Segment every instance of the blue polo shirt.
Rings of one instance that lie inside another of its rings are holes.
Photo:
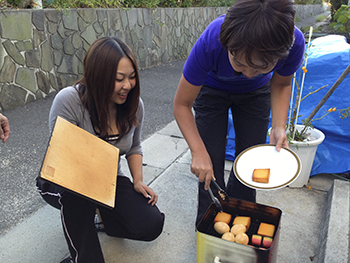
[[[290,50],[287,58],[283,60],[279,60],[271,72],[266,74],[261,74],[251,79],[246,78],[243,74],[236,76],[230,63],[227,52],[220,42],[219,36],[221,26],[226,15],[222,15],[211,22],[198,39],[192,49],[184,66],[183,73],[186,80],[193,85],[200,86],[204,84],[216,89],[232,93],[240,93],[252,91],[266,84],[271,78],[274,71],[283,76],[290,76],[299,68],[303,60],[305,45],[304,37],[301,31],[296,27],[294,32],[295,40],[293,45]]]

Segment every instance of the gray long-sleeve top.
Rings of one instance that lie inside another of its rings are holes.
[[[50,133],[52,133],[57,116],[61,117],[94,135],[98,137],[92,125],[89,112],[82,104],[77,90],[72,85],[59,91],[54,99],[50,110],[49,119],[49,123]],[[141,144],[141,134],[144,112],[144,105],[142,100],[140,97],[139,106],[137,112],[137,118],[140,125],[135,127],[134,125],[128,134],[127,134],[121,139],[116,142],[111,140],[110,143],[119,149],[118,171],[118,175],[124,175],[121,169],[120,156],[125,154],[126,158],[133,154],[143,154]]]

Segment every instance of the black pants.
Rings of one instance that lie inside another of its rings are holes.
[[[100,263],[104,262],[103,256],[97,233],[94,222],[96,208],[99,209],[107,235],[118,237],[144,241],[150,241],[155,239],[161,234],[164,223],[164,215],[158,208],[147,203],[149,201],[144,196],[134,190],[132,182],[126,177],[118,175],[115,208],[111,209],[98,205],[96,203],[64,190],[57,186],[39,181],[37,185],[40,193],[47,202],[61,211],[61,216],[64,233],[69,249],[71,256],[75,262],[84,263]]]
[[[248,201],[255,202],[256,196],[255,190],[245,186],[236,178],[232,169],[228,181],[227,187],[225,187],[224,176],[225,153],[227,140],[228,111],[231,107],[235,132],[235,154],[236,156],[245,149],[257,144],[266,143],[267,130],[269,121],[270,109],[270,88],[269,83],[258,89],[250,92],[237,94],[229,93],[217,90],[205,85],[204,84],[194,104],[195,116],[196,124],[201,137],[211,158],[215,177],[219,185],[226,190],[227,194],[231,197]],[[199,183],[198,202],[198,207],[196,225],[199,223],[212,201],[209,194],[204,188],[204,183]],[[212,188],[214,192],[216,188]]]

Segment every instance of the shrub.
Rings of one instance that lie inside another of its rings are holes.
[[[128,8],[139,7],[146,8],[169,7],[193,7],[206,6],[210,7],[227,6],[231,6],[236,0],[69,0],[71,1],[63,0],[43,0],[43,8],[51,7],[60,9],[69,8]],[[2,6],[21,8],[23,0],[0,0]],[[295,4],[322,4],[323,0],[295,0]]]
[[[136,7],[143,8],[171,7],[212,7],[231,6],[236,0],[68,0],[42,0],[43,4],[43,8],[55,8],[59,9],[74,8],[132,8]],[[23,2],[30,0],[0,0],[0,7],[17,8],[24,8]],[[304,5],[309,4],[322,4],[324,0],[295,0],[295,4],[300,4]],[[339,0],[332,0],[335,1],[341,1]]]
[[[7,2],[7,4],[12,6],[19,7],[21,6],[22,1],[20,0],[8,0],[4,2]]]
[[[53,0],[51,4],[43,3],[44,7],[65,8],[145,8],[170,7],[180,7],[184,8],[188,7],[207,6],[215,6],[213,7],[222,6],[229,6],[233,4],[236,0],[74,0],[70,1],[62,0]],[[18,0],[11,0],[14,1],[20,1]]]
[[[335,29],[336,32],[343,32],[345,33],[350,32],[350,6],[344,5],[342,5],[335,13],[333,19],[334,22],[330,24],[331,29],[332,28]]]
[[[348,1],[349,0],[330,0],[331,8],[331,16],[333,21],[334,19],[334,15],[339,8],[343,5],[347,5]]]

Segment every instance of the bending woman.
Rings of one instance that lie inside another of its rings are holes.
[[[302,33],[294,24],[295,10],[293,0],[237,0],[228,10],[226,14],[214,19],[204,31],[196,42],[186,61],[174,100],[174,114],[177,122],[190,148],[192,156],[191,172],[199,178],[198,210],[196,224],[201,220],[212,201],[207,191],[210,186],[211,178],[215,177],[219,185],[227,192],[230,197],[255,202],[256,198],[255,190],[243,185],[236,177],[232,168],[226,185],[224,178],[225,150],[227,140],[228,110],[232,111],[235,134],[235,155],[254,145],[266,143],[266,139],[270,113],[272,117],[272,128],[270,138],[270,143],[275,144],[277,152],[283,147],[288,147],[288,142],[285,130],[291,91],[291,83],[294,73],[300,66],[303,60],[305,41]],[[192,113],[192,106],[196,114]]]
[[[94,221],[96,208],[100,211],[106,233],[111,236],[136,240],[149,241],[156,239],[161,233],[164,225],[164,214],[155,206],[158,196],[150,187],[143,183],[142,172],[142,160],[141,133],[144,111],[144,106],[140,96],[140,83],[136,59],[130,48],[122,41],[114,37],[104,37],[94,42],[88,51],[84,60],[84,75],[75,85],[62,89],[56,96],[51,107],[49,119],[50,131],[52,132],[57,116],[61,117],[119,148],[121,155],[125,154],[130,171],[133,178],[133,183],[124,175],[119,162],[115,206],[113,210],[98,205],[93,202],[66,191],[60,187],[38,180],[38,189],[45,200],[51,205],[61,210],[61,215],[64,233],[69,249],[72,262],[89,262],[98,263],[104,261]]]

